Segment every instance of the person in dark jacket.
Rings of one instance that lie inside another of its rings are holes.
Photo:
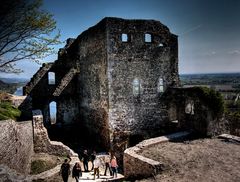
[[[91,172],[94,168],[94,162],[93,161],[95,160],[96,156],[96,151],[93,151],[90,157],[90,159],[92,163],[92,167]]]
[[[70,174],[70,166],[69,162],[71,162],[67,159],[65,159],[63,164],[62,164],[60,169],[60,173],[64,182],[67,182],[68,180],[68,178]]]
[[[82,158],[84,169],[85,172],[89,172],[88,169],[89,156],[87,150],[84,150],[84,152]]]
[[[81,167],[79,162],[76,162],[73,168],[72,173],[72,177],[76,179],[76,182],[77,182],[81,181],[78,179],[82,176],[82,172]]]

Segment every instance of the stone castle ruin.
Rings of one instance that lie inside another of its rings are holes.
[[[196,129],[201,128],[201,132],[208,133],[210,125],[214,125],[216,118],[208,106],[197,94],[193,94],[190,89],[181,89],[179,80],[178,67],[178,37],[171,33],[167,27],[158,21],[152,20],[129,20],[109,17],[103,19],[99,23],[80,34],[76,39],[68,39],[65,47],[59,50],[58,59],[52,63],[45,63],[36,73],[25,87],[24,92],[31,100],[33,110],[40,109],[43,114],[44,124],[53,138],[77,145],[90,143],[94,147],[102,150],[113,149],[122,151],[128,147],[144,139],[184,129]],[[56,124],[50,121],[50,105],[52,101],[56,102]],[[186,122],[190,118],[192,123]],[[206,114],[200,118],[202,113]]]

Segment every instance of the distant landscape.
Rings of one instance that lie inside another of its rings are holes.
[[[12,94],[13,94],[27,83],[28,81],[27,79],[19,78],[0,78],[0,91],[5,92]],[[22,94],[18,94],[16,95],[20,95]]]
[[[209,74],[181,74],[180,76],[181,84],[184,85],[232,85],[233,88],[237,88],[240,89],[240,73],[213,73]]]
[[[180,78],[182,86],[189,86],[187,85],[195,86],[193,85],[199,86],[203,86],[224,85],[229,85],[233,88],[237,90],[237,91],[240,90],[240,73],[210,73],[208,74],[180,74]],[[24,86],[29,80],[25,78],[0,78],[0,91],[8,92],[9,93],[13,94],[17,89],[18,88]]]

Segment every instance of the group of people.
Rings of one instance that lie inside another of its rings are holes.
[[[114,154],[109,152],[108,154],[103,157],[105,158],[99,158],[101,157],[97,156],[95,151],[90,155],[89,155],[87,150],[84,150],[81,160],[83,162],[84,172],[89,172],[88,165],[88,164],[90,160],[92,164],[92,168],[91,171],[94,171],[94,181],[95,179],[96,174],[99,179],[100,177],[100,173],[99,168],[104,165],[105,165],[105,167],[104,176],[108,175],[107,174],[108,169],[110,174],[113,177],[117,177],[118,170],[117,169],[118,167],[117,160]],[[70,163],[71,159],[72,158],[68,157],[61,166],[60,173],[62,176],[63,181],[66,182],[68,181],[68,178],[71,172],[70,169]],[[76,179],[76,182],[79,182],[79,180],[82,175],[82,171],[81,167],[80,162],[76,162],[72,170],[72,177]]]

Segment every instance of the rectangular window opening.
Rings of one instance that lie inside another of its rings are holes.
[[[148,43],[152,42],[152,35],[147,33],[145,35],[145,42],[149,42]]]
[[[158,86],[157,87],[158,93],[163,93],[164,91],[164,85],[163,80],[164,79],[160,78],[158,80]]]
[[[121,36],[122,43],[123,42],[128,42],[128,34],[124,34],[124,32]]]
[[[48,72],[48,84],[51,85],[55,85],[55,73],[53,72]]]

